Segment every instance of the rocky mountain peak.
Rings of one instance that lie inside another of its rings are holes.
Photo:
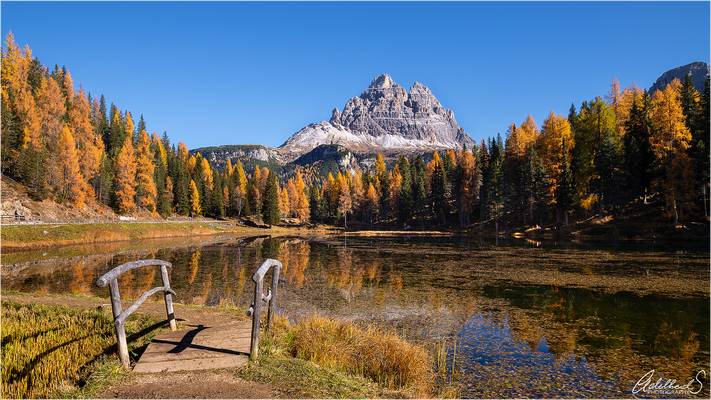
[[[474,144],[471,139],[457,123],[453,112],[444,108],[428,87],[419,82],[415,82],[409,92],[385,73],[376,77],[360,96],[349,99],[340,112],[337,108],[332,111],[330,120],[307,126],[288,139],[280,148],[285,152],[297,156],[323,144],[341,145],[351,150],[362,151],[378,151],[382,149],[428,150],[440,148],[456,148],[465,145],[470,147]]]
[[[338,122],[340,118],[341,114],[340,110],[336,107],[332,109],[332,115],[330,121],[332,123],[338,123]]]
[[[663,89],[676,78],[683,82],[687,75],[691,77],[692,83],[695,88],[700,91],[703,90],[705,80],[709,72],[709,65],[704,62],[697,61],[692,63],[674,68],[667,71],[662,74],[649,89],[649,93],[651,94],[658,90]]]
[[[387,89],[395,85],[395,83],[390,75],[386,74],[381,74],[371,81],[371,83],[367,89]]]
[[[425,93],[429,95],[431,95],[432,94],[430,88],[423,84],[418,81],[415,81],[413,85],[410,89],[410,94],[417,93]]]

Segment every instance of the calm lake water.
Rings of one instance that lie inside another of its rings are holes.
[[[204,305],[249,305],[253,289],[251,275],[265,258],[277,258],[285,265],[278,299],[280,310],[293,320],[315,313],[393,329],[410,340],[447,350],[447,364],[443,379],[462,386],[462,397],[630,397],[635,382],[652,369],[659,375],[686,383],[702,369],[709,371],[709,250],[671,249],[642,245],[632,247],[553,244],[519,241],[493,243],[453,237],[390,237],[242,238],[226,237],[202,243],[146,242],[118,253],[109,248],[68,248],[4,255],[2,289],[47,293],[90,294],[107,297],[107,291],[94,285],[96,278],[117,264],[151,256],[172,262],[171,281],[179,302]],[[160,282],[158,269],[143,269],[124,275],[120,283],[123,298],[135,297]],[[708,397],[708,374],[702,392],[698,395]]]

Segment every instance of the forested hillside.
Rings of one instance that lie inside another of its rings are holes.
[[[95,96],[75,87],[69,70],[55,66],[51,71],[34,58],[29,47],[20,48],[9,34],[2,55],[2,173],[22,183],[35,200],[51,199],[80,208],[93,204],[106,204],[120,214],[201,215],[219,218],[255,215],[272,224],[286,217],[343,225],[356,221],[362,225],[464,228],[480,222],[517,227],[551,224],[563,225],[595,215],[614,214],[633,201],[644,203],[649,195],[663,201],[663,220],[675,225],[707,219],[709,180],[709,79],[701,93],[694,88],[690,79],[674,81],[651,95],[636,87],[621,88],[615,81],[607,94],[572,106],[567,116],[551,113],[539,126],[530,115],[520,125],[511,124],[503,138],[500,134],[482,142],[475,148],[453,149],[427,157],[403,156],[389,166],[380,154],[373,169],[349,169],[322,177],[304,168],[281,178],[264,166],[247,172],[240,161],[217,169],[199,153],[191,154],[183,143],[173,144],[165,134],[149,133],[143,117],[107,104],[103,95]]]

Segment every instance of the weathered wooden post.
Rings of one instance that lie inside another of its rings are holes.
[[[276,299],[277,289],[279,281],[281,263],[277,262],[273,267],[272,277],[271,288],[268,298],[269,305],[268,310],[268,314],[266,330],[269,331],[270,327],[271,328],[273,316],[275,312]]]
[[[152,260],[141,260],[123,264],[114,268],[100,277],[97,281],[97,286],[104,287],[109,285],[111,300],[119,357],[124,368],[128,369],[130,366],[130,361],[125,330],[125,324],[126,320],[132,313],[136,311],[141,304],[151,296],[160,292],[164,293],[166,311],[171,330],[176,331],[176,325],[172,301],[172,297],[175,293],[170,286],[167,268],[172,266],[169,262],[151,259]],[[126,310],[122,310],[121,300],[118,283],[118,277],[122,274],[130,270],[146,266],[156,266],[160,266],[163,286],[154,288],[145,292],[130,306]]]
[[[124,368],[129,368],[130,364],[124,324],[118,319],[122,311],[120,295],[117,278],[113,278],[110,282],[110,291],[115,330],[117,338],[117,344],[119,357]]]
[[[278,287],[281,264],[278,260],[271,259],[267,259],[254,274],[252,279],[255,283],[254,302],[247,313],[253,317],[250,348],[250,359],[254,360],[258,357],[258,352],[262,305],[268,303],[267,325],[266,330],[268,331],[271,325],[275,309],[276,292]],[[263,285],[264,277],[268,270],[273,267],[271,288],[265,297],[263,293]]]
[[[252,313],[252,319],[253,317],[252,326],[250,348],[250,359],[255,360],[258,355],[258,348],[260,328],[261,311],[262,299],[263,281],[261,278],[257,278],[256,272],[253,278],[255,282],[254,301]]]
[[[167,316],[171,330],[176,331],[177,329],[173,307],[171,289],[166,265],[162,264],[160,267],[161,271],[161,275],[163,286],[166,290],[164,292],[165,304]]]

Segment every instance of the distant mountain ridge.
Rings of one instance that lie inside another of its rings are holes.
[[[375,153],[382,152],[388,159],[404,153],[413,154],[424,154],[436,149],[459,148],[465,145],[470,149],[476,144],[458,124],[452,111],[444,108],[428,87],[416,81],[408,92],[385,73],[375,78],[361,94],[348,100],[341,111],[335,107],[329,120],[310,124],[296,132],[277,148],[258,145],[230,145],[199,148],[190,152],[198,152],[219,168],[223,168],[228,158],[234,163],[240,158],[249,171],[256,165],[274,167],[287,172],[298,166],[319,165],[322,170],[338,168],[350,169],[356,166],[373,166]],[[649,89],[650,93],[663,88],[675,79],[683,80],[690,73],[695,88],[702,90],[710,67],[704,62],[694,62],[664,72]]]
[[[691,79],[694,87],[701,92],[704,86],[704,81],[709,73],[709,67],[707,63],[698,61],[692,63],[674,68],[663,73],[648,90],[650,94],[665,87],[675,79],[678,79],[683,82],[687,75],[691,75]]]
[[[227,145],[204,147],[190,150],[190,153],[199,153],[213,165],[221,169],[225,167],[227,160],[231,160],[234,164],[238,160],[242,160],[250,169],[255,165],[272,167],[284,164],[284,160],[279,152],[273,148],[262,145],[242,144],[244,145]]]

